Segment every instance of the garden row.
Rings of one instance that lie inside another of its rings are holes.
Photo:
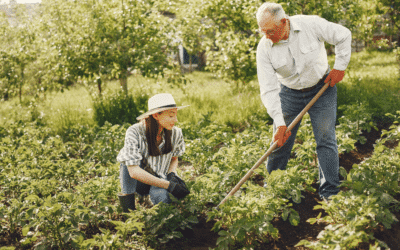
[[[307,114],[302,121],[295,146],[295,155],[290,159],[287,170],[274,172],[267,176],[264,166],[257,169],[256,174],[264,177],[269,186],[264,188],[251,181],[246,182],[236,194],[217,210],[213,209],[236,184],[269,147],[272,136],[272,127],[255,118],[250,126],[242,132],[234,133],[229,126],[212,123],[206,115],[198,124],[181,123],[186,142],[186,152],[182,160],[192,164],[193,168],[179,173],[186,182],[192,193],[182,201],[174,200],[173,205],[161,204],[148,209],[139,206],[137,210],[123,216],[116,199],[119,188],[119,167],[115,158],[124,141],[125,132],[129,125],[112,125],[108,123],[101,127],[76,126],[66,131],[62,137],[40,124],[19,122],[5,128],[0,128],[0,194],[1,246],[7,246],[11,249],[92,249],[96,246],[100,249],[139,249],[158,248],[172,239],[183,238],[182,230],[197,225],[200,216],[207,216],[209,220],[215,221],[214,229],[220,236],[217,242],[218,249],[253,248],[279,236],[279,230],[272,225],[272,219],[281,218],[296,226],[300,222],[299,213],[291,205],[302,201],[304,190],[315,191],[312,186],[318,179],[317,161],[310,119]],[[316,218],[310,222],[322,221],[329,224],[321,234],[318,242],[300,242],[311,248],[319,249],[323,245],[351,249],[361,242],[375,242],[370,230],[380,223],[387,227],[396,221],[391,212],[398,208],[392,197],[399,192],[399,147],[390,150],[383,145],[386,140],[399,140],[399,127],[394,125],[385,139],[380,141],[373,157],[356,167],[348,174],[340,171],[347,177],[343,184],[350,190],[337,195],[330,204],[320,203],[329,216]],[[364,142],[360,131],[374,128],[370,115],[362,112],[363,106],[348,107],[337,128],[339,152],[348,152],[352,150],[356,141]],[[345,210],[340,208],[344,205],[352,209]],[[340,237],[337,243],[334,237]],[[392,116],[395,121],[399,116]],[[383,246],[383,242],[376,242]]]
[[[310,223],[328,223],[324,230],[318,235],[318,241],[314,242],[310,242],[306,240],[301,241],[298,245],[304,245],[312,249],[321,249],[325,248],[334,249],[351,249],[358,246],[363,242],[377,242],[369,249],[379,249],[379,247],[390,248],[385,242],[379,240],[374,237],[374,231],[379,225],[383,225],[386,229],[390,229],[393,224],[399,222],[393,212],[398,212],[400,208],[398,199],[400,191],[399,183],[400,179],[400,146],[398,143],[400,140],[400,111],[395,115],[389,115],[397,121],[390,127],[388,131],[384,130],[382,134],[382,138],[378,140],[374,147],[373,155],[359,164],[354,164],[352,170],[346,176],[342,184],[348,191],[339,193],[328,203],[324,202],[314,208],[316,209],[323,208],[328,215],[322,218],[320,213],[317,218],[308,219]]]

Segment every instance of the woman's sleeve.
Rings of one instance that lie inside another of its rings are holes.
[[[140,161],[142,160],[142,153],[143,149],[141,148],[140,137],[139,132],[135,129],[131,127],[127,130],[125,138],[125,142],[124,146],[121,150],[117,157],[117,161],[123,163],[127,166],[136,165],[140,165]]]
[[[181,156],[184,154],[185,150],[185,143],[183,137],[182,130],[179,128],[178,127],[174,136],[174,147],[173,151],[172,156],[177,157]]]

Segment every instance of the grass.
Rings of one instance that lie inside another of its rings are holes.
[[[347,73],[342,83],[338,83],[338,105],[345,105],[357,103],[362,103],[367,105],[370,112],[374,114],[374,120],[386,122],[385,113],[393,113],[400,109],[400,90],[398,66],[394,52],[373,52],[362,52],[352,54],[352,58],[348,68]]]
[[[92,114],[92,105],[89,93],[84,87],[78,86],[80,87],[73,87],[68,90],[65,89],[63,93],[59,92],[48,93],[45,100],[38,103],[26,96],[20,104],[18,98],[13,98],[10,100],[1,102],[0,114],[2,118],[0,121],[0,125],[5,126],[10,123],[20,120],[27,121],[31,121],[39,119],[48,126],[52,128],[58,135],[64,130],[71,127],[76,124],[85,124],[92,125],[94,124]]]
[[[211,73],[203,72],[194,72],[186,75],[188,83],[181,88],[167,82],[163,79],[149,79],[134,75],[128,77],[128,90],[134,96],[141,95],[145,93],[151,96],[157,93],[172,93],[178,105],[190,105],[190,107],[180,110],[178,114],[179,121],[195,124],[204,116],[211,112],[210,120],[235,127],[239,127],[251,121],[255,116],[271,123],[271,121],[260,99],[258,81],[255,79],[247,84],[246,89],[236,94],[231,85],[225,81],[215,77]],[[383,119],[385,113],[393,113],[400,108],[400,90],[398,68],[394,52],[361,52],[353,54],[344,79],[338,85],[338,106],[358,103],[366,103],[376,120]],[[93,120],[92,99],[89,93],[98,93],[96,88],[88,89],[79,84],[61,93],[48,93],[44,101],[30,104],[29,98],[25,97],[22,106],[17,97],[0,104],[0,125],[6,126],[10,122],[21,120],[32,120],[39,118],[48,126],[59,132],[75,124],[94,124]],[[106,82],[103,87],[104,95],[115,92],[121,88],[118,80]],[[332,68],[334,61],[334,56],[330,56],[328,61]],[[342,114],[338,113],[338,118]]]
[[[128,80],[128,90],[135,96],[143,93],[147,93],[151,96],[158,93],[171,93],[179,106],[190,105],[189,107],[179,111],[178,118],[180,122],[197,123],[202,117],[212,111],[213,113],[210,118],[216,122],[223,123],[234,126],[239,126],[249,119],[255,113],[265,112],[265,109],[261,102],[258,91],[258,82],[254,81],[250,82],[248,88],[249,90],[242,93],[234,94],[234,91],[229,83],[215,77],[211,73],[205,72],[194,72],[187,75],[188,83],[181,88],[168,83],[162,79],[148,79],[137,76],[131,76]],[[119,87],[118,81],[109,82],[107,87],[108,91],[116,91]]]

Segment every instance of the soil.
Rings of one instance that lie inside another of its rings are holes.
[[[288,222],[279,217],[273,221],[273,225],[279,230],[279,237],[277,240],[271,239],[266,244],[265,242],[255,249],[280,249],[284,250],[289,249],[309,249],[304,247],[294,247],[300,240],[305,239],[312,241],[317,240],[317,235],[327,225],[315,223],[313,225],[307,222],[308,218],[316,218],[321,211],[323,216],[326,215],[323,210],[314,210],[314,206],[317,205],[320,200],[318,192],[311,192],[307,191],[303,193],[304,198],[300,204],[293,203],[293,207],[299,214],[300,218],[300,222],[298,226],[293,226]],[[207,250],[210,248],[216,248],[216,243],[219,236],[218,233],[211,231],[215,221],[207,221],[206,215],[201,215],[198,224],[194,226],[192,230],[182,230],[184,237],[178,240],[173,240],[157,249],[171,249],[184,250],[188,249],[197,250]],[[388,129],[388,124],[378,125],[379,131],[372,130],[369,132],[362,132],[368,141],[364,144],[356,143],[356,149],[348,153],[344,153],[339,156],[340,160],[340,166],[344,167],[348,173],[352,168],[353,164],[358,164],[372,155],[375,143],[380,137],[382,129]],[[393,250],[400,249],[400,223],[392,224],[392,229],[387,229],[380,225],[374,232],[374,237],[386,243]],[[19,242],[22,237],[21,228],[17,228],[17,230],[13,235],[6,232],[0,233],[0,246],[14,245],[18,249],[29,249],[27,248],[22,248]],[[81,229],[87,237],[99,233],[98,227],[90,225]],[[264,184],[261,176],[254,176],[252,180],[260,185]],[[384,144],[392,149],[398,145],[398,141],[392,141]],[[369,249],[369,244],[364,243],[356,249]],[[114,225],[102,225],[102,227],[115,231]],[[398,220],[400,221],[400,211],[394,213]],[[312,186],[318,190],[317,183]],[[395,199],[400,200],[400,193]]]
[[[314,206],[318,205],[321,200],[317,192],[311,192],[307,191],[303,193],[304,198],[300,204],[293,203],[293,207],[299,214],[300,218],[300,222],[298,226],[293,226],[288,222],[279,217],[272,223],[279,231],[280,235],[277,241],[271,238],[268,243],[264,243],[255,249],[279,249],[283,250],[302,249],[309,249],[305,247],[294,247],[300,240],[305,239],[311,241],[317,240],[318,233],[323,230],[326,224],[311,224],[306,221],[310,218],[316,218],[321,211],[322,216],[326,216],[324,210],[314,210]],[[204,217],[192,231],[186,234],[184,240],[170,242],[159,249],[178,249],[187,250],[185,249],[205,250],[211,248],[216,248],[216,244],[218,237],[218,233],[210,231],[215,221],[206,222]],[[377,131],[372,129],[369,133],[365,131],[361,134],[367,138],[366,144],[356,143],[356,149],[348,153],[341,154],[339,157],[340,166],[344,167],[348,173],[354,164],[358,164],[372,155],[376,140],[380,138],[382,129],[388,129],[390,124],[380,124]],[[387,229],[380,225],[374,232],[374,237],[386,243],[393,250],[400,249],[400,223],[395,223],[391,229]],[[384,145],[393,148],[397,146],[399,142],[389,142]],[[252,180],[261,185],[262,185],[262,178],[255,176]],[[369,249],[369,244],[363,243],[356,249]],[[396,212],[395,215],[400,222],[400,212]],[[318,191],[317,183],[312,186]],[[395,199],[400,200],[400,193]]]

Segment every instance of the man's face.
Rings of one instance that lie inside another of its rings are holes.
[[[286,27],[287,19],[284,18],[277,22],[276,22],[272,18],[268,17],[266,18],[260,22],[259,27],[262,33],[263,32],[266,36],[266,38],[270,39],[274,44],[277,43],[282,40],[286,40],[288,38],[287,33]]]

